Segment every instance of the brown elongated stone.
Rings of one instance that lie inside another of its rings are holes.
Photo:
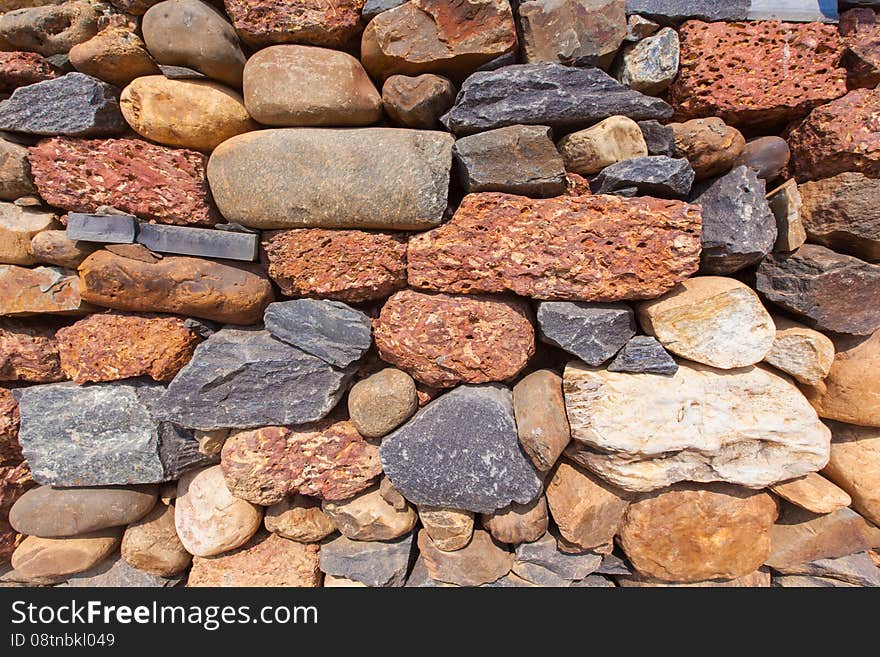
[[[44,578],[49,579],[62,577],[87,570],[108,556],[119,547],[122,532],[121,528],[111,528],[67,538],[41,538],[34,536],[27,537],[16,549],[11,558],[12,567],[21,575],[30,578]]]
[[[425,561],[429,576],[433,579],[462,586],[473,586],[493,582],[509,573],[514,561],[513,553],[507,551],[494,541],[488,533],[482,530],[475,530],[469,543],[463,548],[453,551],[443,551],[437,548],[427,531],[421,530],[418,536],[418,547]]]
[[[869,7],[861,7],[848,10],[840,15],[839,30],[846,49],[843,61],[848,70],[848,83],[851,88],[856,87],[872,88],[880,84],[880,12]]]
[[[23,381],[35,383],[45,383],[63,380],[65,377],[61,370],[55,333],[51,328],[28,322],[9,319],[0,319],[0,381]]]
[[[851,498],[846,492],[827,479],[814,472],[792,480],[778,483],[770,487],[773,492],[789,502],[809,511],[820,514],[830,513],[851,504]]]
[[[0,315],[21,316],[45,313],[50,314],[76,314],[87,311],[90,307],[83,303],[80,292],[81,284],[75,273],[69,270],[53,267],[26,268],[13,265],[0,265]]]
[[[0,466],[14,466],[23,460],[20,446],[18,442],[18,433],[20,422],[17,402],[14,398],[10,389],[6,388],[0,388]]]
[[[35,485],[27,462],[20,463],[0,466],[0,564],[6,564],[23,538],[9,523],[8,518],[9,511],[15,502],[31,487]],[[4,456],[2,443],[0,443],[0,457]],[[20,449],[18,455],[14,460],[20,460]]]
[[[828,464],[822,473],[848,493],[852,499],[854,509],[875,525],[880,526],[880,430],[873,427],[860,427],[831,421],[827,423],[832,431],[832,438],[830,458]]]
[[[408,247],[408,278],[410,286],[437,291],[472,294],[510,291],[520,295],[549,300],[611,301],[656,298],[695,272],[699,266],[701,222],[699,207],[679,201],[645,197],[587,196],[534,199],[500,193],[468,194],[449,223],[411,238]]]
[[[539,471],[544,472],[551,469],[570,441],[570,429],[566,413],[562,389],[562,378],[553,370],[538,370],[521,379],[513,388],[513,400],[518,436],[524,450]]]

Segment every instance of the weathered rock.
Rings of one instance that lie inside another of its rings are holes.
[[[22,423],[18,438],[38,484],[56,486],[105,486],[163,482],[177,479],[185,470],[214,460],[198,452],[198,445],[190,433],[157,419],[163,388],[157,384],[138,381],[129,384],[100,384],[84,387],[71,383],[50,384],[26,388],[17,393]]]
[[[14,52],[0,52],[0,89],[5,91],[47,80],[56,78],[63,74],[61,70],[40,54],[33,52]]]
[[[301,43],[332,48],[345,48],[361,33],[360,11],[364,4],[363,0],[338,0],[332,4],[319,0],[299,0],[293,5],[284,0],[224,0],[225,9],[232,21],[236,31],[244,42],[255,49],[277,43]]]
[[[264,522],[266,529],[285,538],[306,543],[318,542],[336,531],[336,526],[331,518],[322,511],[320,501],[314,498],[310,498],[299,494],[294,494],[268,507],[265,512]]]
[[[23,459],[17,437],[20,421],[17,402],[13,396],[12,391],[7,388],[0,388],[0,467],[14,466],[20,463]],[[14,500],[7,500],[5,494],[0,494],[0,512],[7,513]],[[0,482],[0,492],[4,485]],[[25,468],[29,477],[29,469]]]
[[[555,129],[573,130],[588,127],[611,116],[622,115],[635,120],[670,118],[672,110],[663,100],[647,96],[630,89],[599,69],[571,67],[558,64],[525,64],[504,66],[495,70],[474,73],[463,84],[453,107],[441,120],[455,135],[464,135],[513,124],[547,125]]]
[[[259,244],[259,237],[256,233],[174,226],[148,223],[144,223],[139,226],[136,241],[154,252],[190,255],[201,257],[243,261],[253,261],[257,256]]]
[[[320,554],[320,568],[325,574],[344,577],[357,581],[372,587],[402,587],[405,581],[413,543],[413,535],[410,534],[393,541],[354,541],[343,536],[338,537],[321,545]]]
[[[560,197],[541,201],[491,192],[466,196],[451,221],[437,229],[411,237],[408,248],[408,277],[411,287],[472,294],[509,291],[538,299],[605,302],[656,297],[696,271],[698,265],[700,222],[698,207],[679,202],[648,198],[628,199],[604,196]]]
[[[172,317],[145,317],[112,313],[91,315],[70,326],[59,329],[56,334],[62,370],[67,377],[79,384],[102,381],[110,381],[140,376],[149,376],[158,381],[170,381],[190,359],[199,341],[199,336],[184,325],[183,319]]]
[[[880,191],[880,181],[867,177],[860,173],[841,173],[830,178],[800,184],[798,188],[802,202],[800,215],[810,241],[843,253],[849,254],[872,262],[880,261],[880,210],[877,206],[876,200]]]
[[[791,132],[788,141],[791,150],[792,168],[799,182],[830,177],[845,172],[859,172],[873,178],[880,177],[880,132],[877,128],[880,118],[880,90],[857,89],[843,97],[817,108],[798,126]]]
[[[233,87],[240,87],[246,58],[242,51],[235,32],[223,14],[210,5],[198,0],[168,0],[154,5],[143,15],[142,26],[144,40],[152,56],[161,64],[183,66],[192,68],[208,76]]]
[[[34,185],[27,159],[28,149],[22,145],[0,138],[0,199],[13,201],[23,196],[36,194],[36,186]]]
[[[747,142],[742,153],[733,163],[733,167],[746,166],[755,171],[758,177],[769,181],[779,177],[785,171],[790,159],[790,150],[788,144],[783,138],[775,136],[767,136],[753,139]]]
[[[65,378],[60,366],[59,353],[54,331],[50,328],[27,322],[9,319],[0,319],[0,381],[23,381],[33,383],[44,383],[60,381]]]
[[[565,170],[563,161],[553,143],[551,129],[545,126],[513,125],[465,137],[456,141],[453,147],[453,156],[464,193],[496,191],[538,197],[560,196],[565,190]]]
[[[637,14],[632,14],[627,17],[627,33],[624,40],[627,43],[634,43],[650,36],[655,33],[660,29],[660,25],[655,22]]]
[[[169,505],[159,503],[144,517],[128,526],[123,535],[121,547],[122,558],[130,565],[140,570],[162,577],[170,577],[180,573],[190,566],[192,557],[186,550],[178,537],[175,525],[175,508],[173,504]]]
[[[856,8],[840,13],[839,30],[846,48],[843,61],[848,71],[848,85],[852,88],[860,87],[872,88],[880,84],[880,19],[875,2],[875,9],[867,8]]]
[[[10,560],[11,556],[23,538],[8,524],[8,513],[11,507],[20,496],[34,484],[27,462],[23,462],[16,465],[8,465],[0,466],[0,562],[5,564]],[[18,449],[13,460],[18,461],[22,457]]]
[[[636,194],[667,198],[685,198],[690,191],[694,178],[694,172],[686,159],[661,156],[644,156],[621,161],[604,168],[591,182],[591,187],[596,194],[608,194],[633,188]]]
[[[675,156],[675,133],[671,126],[661,124],[656,120],[637,121],[648,148],[648,154],[653,155],[665,155],[671,157]]]
[[[250,58],[245,66],[243,82],[244,102],[250,115],[262,124],[276,126],[357,126],[374,124],[382,118],[382,102],[379,94],[358,60],[346,53],[322,48],[298,45],[280,45],[262,49]]]
[[[675,156],[686,158],[694,169],[697,181],[723,174],[729,171],[745,149],[746,143],[745,138],[739,130],[728,125],[719,117],[693,119],[682,123],[671,123],[668,127],[674,132]]]
[[[454,85],[446,78],[432,74],[424,74],[416,76],[393,75],[386,80],[382,87],[382,104],[387,114],[395,124],[414,129],[435,129],[440,127],[439,119],[454,105],[456,92]]]
[[[488,532],[475,530],[470,542],[463,548],[453,551],[442,551],[434,543],[427,531],[423,530],[418,533],[418,546],[427,568],[428,574],[432,579],[464,586],[476,586],[495,581],[510,572],[513,562],[513,554],[504,549],[492,539]]]
[[[208,177],[213,195],[221,212],[229,221],[259,229],[304,227],[401,229],[412,230],[433,227],[439,223],[446,208],[453,137],[438,131],[420,131],[392,128],[365,128],[350,130],[300,128],[257,131],[227,140],[213,152],[208,165]]]
[[[618,540],[629,559],[641,574],[662,580],[688,582],[712,579],[732,579],[752,573],[765,561],[771,550],[770,533],[777,515],[776,503],[768,493],[747,490],[725,484],[715,484],[707,486],[679,485],[644,496],[630,505]]]
[[[552,472],[546,486],[546,494],[550,512],[563,538],[575,545],[581,550],[595,548],[611,542],[621,525],[629,502],[627,494],[597,477],[587,470],[563,459]]]
[[[257,125],[251,118],[241,96],[236,92],[212,81],[168,79],[163,75],[150,75],[138,78],[125,87],[120,98],[120,108],[125,119],[135,132],[148,139],[169,146],[209,152],[229,138],[256,129]]]
[[[789,252],[798,249],[805,243],[807,236],[800,216],[800,212],[802,203],[797,184],[793,178],[767,194],[768,204],[775,217],[777,225],[777,239],[773,250],[779,252]]]
[[[769,588],[771,584],[771,575],[770,570],[762,567],[752,573],[732,579],[716,579],[688,582],[672,582],[655,579],[636,573],[616,578],[618,586],[625,587],[702,588]]]
[[[189,553],[203,557],[217,555],[241,546],[248,542],[260,527],[262,519],[262,508],[234,496],[227,487],[220,465],[188,472],[180,478],[175,506],[175,527],[180,541]]]
[[[366,438],[381,438],[407,421],[419,409],[418,397],[414,379],[399,369],[388,367],[357,383],[350,389],[348,397],[348,408],[351,421],[359,433]]]
[[[199,444],[199,452],[208,455],[219,455],[229,435],[229,429],[216,429],[207,431],[195,430],[193,435]]]
[[[547,62],[581,66],[598,66],[607,70],[627,32],[625,0],[570,0],[554,3],[527,0],[519,3],[517,10],[522,36],[522,49],[526,63]]]
[[[32,535],[24,539],[16,549],[11,558],[12,567],[23,577],[48,579],[61,578],[90,569],[118,549],[122,532],[121,528],[101,530],[73,537],[61,538],[40,538]]]
[[[670,100],[680,120],[713,115],[736,127],[766,126],[803,117],[814,107],[846,94],[846,70],[838,66],[843,47],[835,26],[816,23],[800,24],[771,21],[738,23],[688,21],[678,30],[681,43],[680,72],[670,89]]]
[[[4,50],[17,50],[37,52],[45,56],[65,54],[75,45],[91,38],[98,32],[98,13],[87,1],[65,2],[44,6],[15,8],[11,11],[4,9],[5,13],[0,18],[0,43]]]
[[[396,539],[410,532],[416,523],[417,517],[415,510],[408,506],[398,510],[384,499],[377,485],[345,500],[324,500],[321,508],[343,535],[354,540],[371,541]]]
[[[770,490],[787,501],[809,511],[819,514],[826,514],[851,505],[851,497],[843,490],[817,473],[810,473],[802,477],[770,486]]]
[[[829,338],[819,332],[782,317],[773,317],[776,328],[776,337],[770,350],[764,358],[764,361],[785,372],[804,384],[818,385],[828,374],[834,359],[834,344]]]
[[[636,332],[635,316],[632,309],[624,303],[596,304],[565,302],[542,302],[538,305],[537,318],[540,329],[540,337],[542,341],[563,349],[591,365],[600,365],[613,357]]]
[[[30,149],[29,162],[40,196],[50,205],[78,212],[95,212],[102,205],[111,206],[145,220],[184,225],[213,225],[219,218],[213,205],[205,175],[205,156],[194,151],[170,149],[136,139],[78,140],[55,138],[43,141]]]
[[[262,244],[269,262],[269,275],[286,296],[316,297],[354,303],[381,299],[406,286],[406,257],[407,243],[405,235],[351,230],[332,230],[316,228],[281,231],[270,234]]]
[[[131,30],[121,27],[108,27],[87,41],[75,45],[69,52],[70,61],[76,70],[104,81],[120,88],[124,87],[136,78],[157,74],[161,72],[140,37]]]
[[[286,495],[297,493],[327,500],[344,500],[367,488],[382,471],[378,446],[363,439],[349,421],[339,421],[330,418],[316,423],[295,427],[268,427],[235,433],[225,442],[221,455],[221,462],[226,481],[234,495],[267,506],[283,500]]]
[[[677,32],[671,28],[663,28],[659,32],[623,49],[615,67],[615,77],[622,83],[640,92],[650,95],[660,95],[666,90],[676,77],[679,66],[679,40]]]
[[[785,577],[786,580],[812,580],[819,579],[825,587],[829,579],[833,586],[847,586],[880,587],[880,570],[873,563],[867,552],[861,552],[856,554],[830,559],[820,559],[809,563],[786,566],[781,566],[776,570],[786,573],[800,575],[805,577]],[[815,584],[811,583],[800,583],[800,586],[810,586]]]
[[[46,314],[75,314],[89,309],[88,305],[83,303],[80,293],[80,282],[74,272],[60,268],[48,267],[27,268],[11,265],[0,265],[0,315],[15,316],[25,316],[37,313]]]
[[[827,422],[832,431],[831,455],[823,474],[843,489],[851,496],[853,508],[874,524],[880,526],[880,447],[880,431],[874,428],[853,426],[835,422]]]
[[[361,42],[361,58],[365,68],[375,78],[383,80],[394,74],[415,75],[426,73],[434,73],[457,79],[465,78],[482,64],[514,50],[517,44],[516,28],[510,5],[506,0],[475,0],[465,3],[447,3],[434,0],[412,0],[402,5],[379,14],[366,26]]]
[[[640,323],[647,334],[655,337],[668,350],[687,359],[722,369],[733,369],[758,363],[767,355],[774,342],[776,330],[772,319],[761,303],[759,298],[748,286],[734,279],[712,276],[703,276],[684,281],[662,297],[641,303],[638,309]]]
[[[624,116],[612,116],[589,128],[571,133],[560,140],[558,146],[563,159],[566,171],[573,172],[587,176],[598,173],[606,167],[627,159],[647,156],[649,152],[642,130],[636,122]]]
[[[412,290],[404,290],[393,295],[383,306],[378,319],[374,321],[374,337],[379,356],[385,361],[405,371],[424,384],[437,387],[451,387],[461,383],[479,383],[510,380],[520,372],[534,353],[534,331],[530,318],[530,310],[523,301],[476,296],[420,293]]]
[[[532,502],[525,504],[514,503],[490,514],[483,514],[481,520],[484,527],[496,541],[516,545],[523,543],[529,543],[538,539],[546,533],[548,527],[549,519],[546,498],[542,495]]]
[[[321,582],[319,567],[319,546],[288,540],[275,534],[260,532],[244,545],[228,553],[206,558],[197,555],[193,560],[193,566],[188,579],[188,586],[197,587],[319,587]]]
[[[73,241],[87,241],[114,244],[130,244],[134,242],[136,231],[136,218],[132,216],[112,214],[107,215],[75,213],[71,212],[67,216],[67,223],[66,236]]]
[[[853,587],[854,585],[831,578],[808,576],[775,576],[772,581],[774,587],[787,588],[824,588]]]
[[[155,575],[133,567],[117,555],[113,555],[89,569],[68,577],[65,582],[57,585],[63,587],[102,588],[154,588],[175,586],[179,583],[180,577],[164,577]]]
[[[583,580],[597,570],[602,565],[602,556],[594,553],[569,554],[560,551],[557,546],[557,541],[551,533],[545,533],[535,541],[522,543],[516,547],[516,559],[512,568],[514,573],[532,582],[552,586],[569,586],[571,582]],[[543,577],[546,581],[538,581]]]
[[[807,324],[819,330],[862,335],[868,335],[880,327],[880,286],[876,285],[880,277],[880,267],[849,256],[839,254],[822,246],[807,244],[791,253],[773,253],[764,258],[757,268],[756,287],[768,300],[797,315]]]
[[[453,551],[461,549],[470,543],[474,528],[474,513],[469,511],[420,505],[418,509],[418,515],[424,529],[437,549],[444,551]]]
[[[521,379],[513,388],[513,402],[518,435],[521,446],[540,473],[550,470],[556,462],[570,440],[570,432],[563,399],[561,377],[552,370],[538,370]]]
[[[37,83],[16,89],[10,98],[0,106],[0,129],[36,135],[79,137],[92,137],[119,134],[125,130],[126,124],[120,112],[118,90],[105,82],[79,72],[73,72],[58,78]]]
[[[728,0],[721,2],[714,0],[627,0],[626,9],[628,14],[639,14],[666,23],[679,23],[688,19],[697,19],[709,21],[740,21],[746,19],[750,4],[749,0]]]
[[[405,425],[383,439],[380,452],[383,468],[394,485],[406,499],[417,505],[427,505],[489,513],[515,502],[525,504],[535,499],[540,493],[541,481],[530,461],[521,450],[517,436],[510,391],[500,385],[489,384],[480,386],[461,386],[438,398],[424,407]]]
[[[379,14],[399,6],[408,1],[409,0],[366,0],[363,5],[362,14],[361,14],[364,21],[368,22],[374,18]]]
[[[47,485],[29,490],[15,502],[9,513],[9,522],[19,533],[47,538],[73,536],[127,524],[137,521],[151,511],[157,501],[157,488],[153,486],[130,488],[52,488]]]
[[[612,372],[622,372],[673,375],[677,371],[678,365],[664,348],[655,338],[648,336],[634,336],[624,346],[608,366],[608,370]]]
[[[857,513],[847,508],[843,508],[828,514],[816,514],[788,504],[783,510],[778,522],[770,528],[771,551],[765,562],[767,566],[779,570],[822,559],[842,557],[869,549],[880,542],[880,530],[869,523]]]

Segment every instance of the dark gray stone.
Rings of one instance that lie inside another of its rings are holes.
[[[443,587],[456,587],[457,585],[437,581],[432,579],[429,574],[426,565],[421,554],[417,559],[408,577],[404,586],[408,588]]]
[[[191,432],[158,419],[158,408],[164,389],[160,384],[137,380],[125,384],[109,383],[81,386],[69,382],[28,387],[17,390],[21,420],[19,440],[37,482],[44,485],[63,486],[104,486],[163,482],[176,479],[187,469],[216,462],[216,457],[209,457],[198,452],[198,444]]]
[[[596,572],[602,563],[602,556],[591,552],[576,554],[564,553],[558,549],[557,542],[553,535],[548,532],[536,541],[529,543],[522,543],[515,548],[516,559],[513,566],[513,572],[528,580],[539,584],[556,585],[550,581],[540,581],[532,576],[540,576],[542,573],[529,567],[536,566],[563,580],[572,581],[582,580],[592,573]]]
[[[377,15],[385,11],[392,9],[405,3],[408,0],[366,0],[362,10],[362,16],[364,20],[368,22]]]
[[[633,309],[623,303],[551,302],[539,302],[537,316],[540,332],[540,339],[544,342],[561,348],[592,366],[599,366],[615,355],[636,333],[636,324]]]
[[[699,184],[695,189],[691,201],[702,206],[702,244],[701,269],[704,273],[720,275],[730,274],[759,261],[772,250],[777,236],[777,222],[766,200],[766,182],[759,177],[755,171],[745,166],[738,166],[719,178]]]
[[[631,187],[636,187],[640,195],[667,198],[685,198],[689,193],[695,177],[695,173],[686,158],[673,158],[665,156],[645,156],[621,161],[607,167],[594,177],[590,183],[594,194],[606,194]]]
[[[542,490],[541,479],[520,446],[517,434],[510,389],[498,384],[487,384],[478,386],[462,385],[431,402],[400,428],[382,439],[380,454],[384,471],[399,492],[412,503],[489,513],[515,502],[525,504],[534,500]]]
[[[259,243],[258,234],[156,224],[140,223],[136,241],[153,251],[158,252],[243,261],[252,261],[256,259]]]
[[[307,299],[299,299],[290,301],[270,303],[264,314],[265,328],[277,339],[294,346],[336,367],[344,368],[363,357],[372,345],[371,319],[365,314],[339,301]]]
[[[634,573],[621,558],[613,554],[609,554],[604,556],[601,565],[595,573],[607,575],[631,575]]]
[[[389,541],[356,541],[340,536],[321,544],[320,552],[320,568],[323,573],[357,581],[372,587],[400,587],[404,585],[413,544],[413,534],[411,533],[398,539]]]
[[[9,99],[0,104],[0,129],[47,136],[92,137],[117,135],[129,128],[119,109],[119,90],[105,82],[84,74],[76,72],[57,78],[17,88]]]
[[[67,582],[58,586],[75,587],[109,587],[132,588],[157,588],[173,586],[180,582],[181,577],[173,577],[169,578],[157,576],[135,568],[118,556],[107,559],[91,569],[70,577]]]
[[[160,64],[159,69],[166,78],[173,79],[204,79],[208,81],[209,77],[193,69],[181,66],[167,65]]]
[[[607,578],[603,577],[600,575],[591,575],[584,579],[570,584],[570,587],[575,588],[614,588],[615,586],[614,582]]]
[[[67,219],[66,238],[72,241],[82,241],[115,244],[130,244],[134,242],[136,233],[136,218],[129,215],[107,215],[87,214],[70,212]]]
[[[751,2],[747,0],[626,0],[626,14],[639,14],[646,17],[664,24],[679,23],[689,19],[697,19],[705,21],[739,21],[747,18]]]
[[[674,360],[656,339],[650,336],[639,335],[632,338],[627,342],[608,367],[609,371],[618,372],[641,373],[672,375],[676,373],[678,366]]]
[[[192,359],[177,375],[169,385],[162,403],[162,418],[190,428],[205,430],[224,428],[250,428],[271,425],[298,425],[318,420],[326,416],[339,401],[354,373],[354,368],[339,369],[314,356],[274,338],[268,331],[249,328],[224,328],[211,336],[197,347]]]
[[[646,121],[639,121],[638,124],[643,134],[648,149],[649,155],[661,155],[672,157],[675,155],[675,144],[674,131],[671,127],[661,124],[655,120],[650,120]]]
[[[748,20],[777,20],[789,22],[821,22],[836,23],[839,17],[838,13],[837,0],[751,0],[748,15]]]
[[[534,563],[521,563],[517,562],[513,566],[512,572],[515,577],[519,578],[532,585],[546,587],[568,587],[572,584],[572,580],[563,577],[544,567]]]
[[[880,587],[880,570],[873,562],[866,551],[838,558],[821,559],[809,563],[773,569],[786,575],[799,575],[837,580],[852,585],[866,587]]]
[[[455,106],[440,119],[451,131],[460,136],[500,127],[518,124],[546,125],[556,129],[574,130],[591,126],[612,115],[624,115],[635,120],[670,118],[673,110],[665,101],[631,90],[600,69],[571,67],[559,64],[521,64],[505,66],[493,71],[478,71],[466,79],[457,97]]]
[[[494,191],[542,198],[563,195],[566,187],[564,162],[553,142],[551,129],[546,126],[516,125],[496,129],[461,138],[455,142],[452,150],[459,179],[465,193]]]

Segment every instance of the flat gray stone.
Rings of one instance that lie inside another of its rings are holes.
[[[705,21],[739,21],[747,18],[751,0],[626,0],[626,14],[638,14],[664,24],[679,23],[689,19],[697,19]]]
[[[619,557],[613,554],[608,554],[603,557],[601,566],[596,571],[596,573],[606,575],[632,575],[633,573],[632,569]]]
[[[537,313],[540,339],[544,342],[558,347],[575,356],[592,366],[599,366],[614,356],[636,333],[636,324],[633,309],[623,303],[551,302],[539,302]]]
[[[198,346],[191,360],[171,382],[162,401],[162,418],[186,427],[203,430],[226,428],[251,428],[272,425],[298,425],[322,419],[334,408],[347,389],[347,384],[354,374],[354,368],[339,369],[308,353],[274,338],[268,331],[249,328],[224,328],[212,335]]]
[[[457,585],[438,581],[431,578],[429,574],[423,557],[419,555],[404,585],[405,587],[410,588],[441,587],[456,587]]]
[[[675,158],[659,155],[633,158],[616,163],[605,168],[591,180],[591,188],[594,194],[607,194],[633,187],[635,187],[639,195],[667,198],[685,198],[689,194],[696,174],[685,158]]]
[[[165,389],[160,384],[136,380],[127,384],[109,383],[81,386],[69,382],[28,387],[16,390],[21,418],[19,439],[36,481],[42,485],[65,486],[104,486],[163,482],[176,479],[187,469],[216,462],[216,458],[198,453],[198,444],[191,432],[158,419],[157,405]]]
[[[534,500],[542,490],[542,480],[520,446],[515,424],[511,391],[498,383],[477,386],[461,385],[424,406],[406,424],[382,439],[380,454],[384,471],[399,492],[412,503],[489,513],[515,502],[525,504]]]
[[[860,552],[855,554],[837,558],[823,559],[804,564],[773,569],[783,574],[790,575],[797,575],[836,580],[855,586],[870,587],[880,587],[880,570],[873,562],[867,552]]]
[[[607,370],[615,372],[645,373],[667,375],[673,375],[678,369],[678,365],[671,356],[656,339],[650,336],[643,336],[639,335],[632,338],[628,341],[609,365]]]
[[[358,581],[371,587],[400,587],[404,585],[413,544],[413,534],[411,533],[393,541],[356,541],[340,536],[322,544],[320,551],[320,568],[323,573]]]
[[[209,79],[207,76],[193,69],[181,66],[167,65],[159,64],[159,69],[166,78],[173,79]]]
[[[623,115],[636,120],[671,118],[672,108],[661,99],[644,95],[625,86],[600,69],[571,67],[559,64],[518,64],[501,67],[493,71],[478,71],[467,78],[463,84],[453,107],[441,120],[451,131],[460,136],[500,127],[518,124],[541,125],[572,130],[589,127],[611,116]]]
[[[370,318],[364,313],[338,301],[307,299],[270,303],[264,314],[265,328],[277,339],[294,346],[336,367],[344,368],[363,357],[372,345],[372,326]]]
[[[259,234],[157,224],[141,223],[138,230],[136,241],[154,252],[188,255],[203,257],[244,261],[252,261],[256,259],[259,245]]]
[[[181,577],[174,577],[168,578],[157,576],[135,568],[118,556],[107,559],[89,570],[72,576],[65,583],[58,585],[64,587],[107,587],[130,588],[157,588],[174,586],[180,582]]]
[[[748,15],[748,20],[778,20],[788,22],[817,22],[836,23],[839,17],[837,4],[837,0],[751,0]]]
[[[674,131],[671,127],[661,124],[657,120],[638,121],[638,123],[647,145],[649,155],[664,155],[670,157],[675,156],[675,142]]]
[[[590,575],[584,579],[576,582],[572,582],[570,586],[572,588],[612,588],[616,587],[613,581],[600,575]]]
[[[82,241],[115,244],[129,244],[135,242],[136,230],[136,217],[118,214],[108,215],[88,214],[72,212],[68,214],[66,231],[65,236],[72,241]]]
[[[548,532],[538,540],[530,543],[522,543],[515,548],[516,559],[513,566],[513,572],[530,581],[541,584],[556,585],[549,581],[543,582],[532,578],[543,574],[531,567],[536,566],[547,571],[558,578],[568,582],[582,580],[599,569],[603,560],[602,556],[591,552],[586,552],[579,554],[570,554],[562,552],[558,549],[556,538]]]
[[[96,78],[77,72],[72,72],[60,77],[17,88],[8,100],[0,103],[0,129],[36,135],[53,136],[86,137],[108,136],[120,134],[128,128],[119,108],[119,90]]]

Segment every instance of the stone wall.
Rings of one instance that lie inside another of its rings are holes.
[[[11,0],[0,17],[0,560],[4,584],[92,586],[880,586],[880,246],[880,3],[779,2],[658,0],[488,0],[224,0],[133,0],[45,2]]]

